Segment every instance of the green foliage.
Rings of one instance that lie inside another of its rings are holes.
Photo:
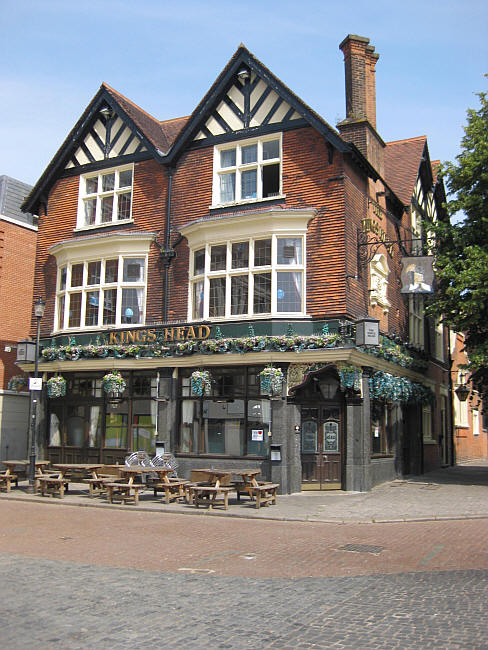
[[[487,93],[479,93],[480,106],[478,110],[471,109],[467,110],[467,124],[464,128],[465,134],[461,142],[461,152],[456,158],[457,163],[447,163],[442,166],[440,174],[444,181],[450,197],[446,207],[450,218],[458,217],[463,212],[464,220],[453,223],[440,220],[437,224],[428,224],[435,236],[435,261],[437,289],[428,307],[428,314],[440,318],[454,330],[465,333],[466,349],[469,356],[469,369],[474,386],[486,396],[488,392],[488,97]]]

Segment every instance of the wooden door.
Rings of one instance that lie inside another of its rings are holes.
[[[342,464],[340,407],[302,407],[301,444],[302,478],[302,490],[324,490],[341,488]]]

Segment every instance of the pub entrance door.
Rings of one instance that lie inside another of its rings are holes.
[[[302,490],[321,490],[342,489],[342,451],[340,405],[315,406],[311,407],[302,405],[301,412],[301,451],[302,473]]]

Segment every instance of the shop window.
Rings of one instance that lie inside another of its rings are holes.
[[[262,367],[256,368],[220,368],[212,371],[212,396],[194,397],[191,394],[190,370],[183,370],[180,386],[180,427],[178,448],[181,453],[235,456],[267,456],[269,451],[269,433],[271,426],[271,403],[269,399],[259,398],[259,381],[258,374]]]
[[[432,424],[432,419],[433,415],[432,413],[432,409],[430,405],[424,405],[422,409],[422,418],[423,440],[426,441],[432,441],[432,433],[433,429]]]
[[[390,428],[391,416],[391,410],[389,406],[382,402],[373,399],[371,410],[371,452],[372,456],[390,455],[391,451],[391,432]]]
[[[281,136],[274,135],[268,137],[234,143],[216,147],[214,151],[214,166],[213,205],[217,206],[224,204],[245,202],[276,197],[280,195],[281,179]]]

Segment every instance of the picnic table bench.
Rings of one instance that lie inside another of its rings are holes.
[[[189,501],[190,503],[194,503],[197,508],[201,505],[207,505],[210,511],[215,506],[223,505],[226,511],[228,508],[228,500],[229,494],[233,489],[232,487],[209,485],[203,485],[189,484],[188,489],[190,494]],[[223,499],[218,499],[217,495],[223,495]]]

